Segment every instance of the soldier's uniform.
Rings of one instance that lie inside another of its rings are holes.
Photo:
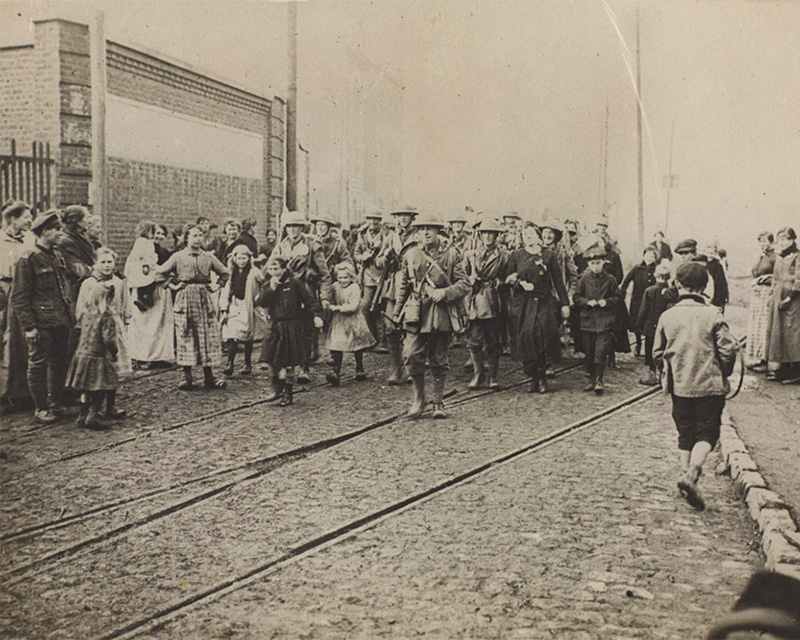
[[[318,235],[315,230],[314,238],[321,246],[329,272],[333,275],[336,265],[342,262],[350,262],[354,267],[355,265],[345,242],[340,238],[333,235],[330,231],[336,224],[332,217],[327,214],[323,213],[312,217],[309,222],[313,223],[320,222],[327,223],[329,231],[323,236]]]
[[[75,324],[74,303],[70,297],[65,258],[56,247],[46,248],[37,243],[36,247],[25,254],[16,261],[11,292],[12,307],[24,331],[38,330],[38,340],[29,342],[27,380],[37,413],[51,411],[56,414],[62,410],[61,402],[68,364],[68,348],[70,333]],[[54,212],[40,216],[31,226],[34,232],[46,225],[58,223],[58,214]]]
[[[294,241],[287,236],[279,242],[273,251],[273,255],[286,258],[288,268],[294,277],[307,286],[314,296],[318,300],[325,306],[330,303],[332,294],[332,282],[331,273],[321,244],[311,236],[302,234]],[[309,315],[307,319],[307,334],[309,338],[308,361],[303,366],[303,371],[298,378],[298,382],[308,381],[308,366],[316,354],[312,352],[313,338],[316,334],[316,330],[313,325],[313,318]],[[305,221],[302,215],[297,212],[288,212],[284,217],[283,226],[305,226]]]
[[[378,285],[380,281],[382,271],[377,264],[377,259],[383,247],[386,235],[381,228],[374,232],[368,226],[359,232],[354,250],[354,258],[359,267],[359,276],[361,281],[362,297],[362,308],[369,327],[375,338],[381,340],[381,331],[382,327],[380,306],[376,298]],[[372,213],[366,215],[367,220],[374,219],[381,220],[381,213]]]
[[[390,365],[390,374],[387,380],[388,385],[396,385],[404,382],[402,354],[403,328],[393,320],[396,314],[396,305],[397,291],[401,276],[402,260],[407,251],[416,245],[416,229],[410,225],[406,227],[397,224],[397,228],[386,234],[383,246],[375,261],[376,265],[384,273],[382,289],[378,294],[384,307],[384,317],[386,321],[386,342],[391,360]],[[417,215],[415,211],[402,210],[391,213],[395,220],[402,215],[409,215],[413,218]]]
[[[458,316],[457,303],[469,292],[469,284],[462,264],[452,247],[443,250],[437,239],[431,246],[425,246],[420,242],[408,250],[403,259],[395,302],[396,306],[395,319],[405,330],[403,353],[405,363],[414,386],[414,401],[408,415],[416,416],[423,412],[425,401],[424,376],[426,357],[429,363],[433,381],[432,387],[434,418],[444,418],[443,394],[446,377],[449,371],[448,348],[451,334],[461,329],[462,318]],[[432,216],[417,218],[414,223],[415,228],[443,228],[444,224]],[[435,303],[430,295],[433,290],[443,290],[445,299]]]
[[[501,296],[501,288],[508,273],[509,253],[496,242],[490,247],[480,246],[465,253],[463,260],[465,272],[471,284],[471,291],[467,297],[467,316],[469,321],[466,338],[466,343],[471,355],[474,375],[467,387],[473,389],[478,388],[484,379],[484,351],[489,363],[489,388],[500,389],[497,379],[505,329],[504,302]],[[482,232],[494,232],[498,236],[504,231],[498,222],[484,219],[475,229],[475,236]]]

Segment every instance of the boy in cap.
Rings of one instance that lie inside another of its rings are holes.
[[[636,325],[645,339],[645,363],[649,369],[648,376],[639,380],[640,384],[647,386],[654,386],[658,384],[655,364],[653,360],[653,348],[658,322],[662,313],[674,303],[667,293],[671,274],[670,265],[662,263],[656,267],[655,272],[656,283],[645,290],[641,305],[639,307]]]
[[[75,324],[74,302],[70,296],[65,259],[56,246],[62,228],[58,211],[52,210],[37,217],[32,224],[31,229],[36,237],[36,246],[16,261],[11,291],[11,302],[25,335],[28,346],[28,384],[35,406],[34,418],[37,422],[48,424],[70,413],[61,405],[68,364],[68,348],[70,333]]]
[[[616,279],[604,270],[606,252],[604,246],[596,245],[585,252],[588,267],[578,280],[574,296],[574,303],[580,314],[580,325],[586,357],[586,363],[591,379],[584,391],[593,391],[600,396],[604,391],[604,372],[610,355],[613,349],[613,330],[615,325],[616,309],[622,298]]]
[[[702,511],[705,506],[697,488],[697,483],[703,464],[719,438],[721,416],[730,387],[727,378],[732,372],[738,347],[720,310],[708,304],[702,294],[709,278],[706,269],[698,263],[686,262],[677,268],[676,281],[679,297],[676,304],[662,314],[657,327],[653,355],[656,365],[662,367],[662,388],[672,396],[672,414],[679,434],[678,445],[683,475],[678,482],[680,492],[692,507]]]

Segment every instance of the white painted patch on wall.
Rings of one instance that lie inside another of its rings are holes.
[[[204,120],[117,96],[108,94],[106,102],[106,148],[108,156],[181,168],[263,180],[263,137],[254,133]]]

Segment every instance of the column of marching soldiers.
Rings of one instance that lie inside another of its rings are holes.
[[[499,359],[506,354],[522,364],[531,393],[547,393],[553,367],[569,345],[585,356],[589,392],[603,394],[605,369],[615,364],[615,352],[630,352],[628,329],[634,329],[636,356],[643,350],[649,371],[642,384],[658,384],[651,351],[658,317],[668,307],[671,251],[660,233],[626,277],[605,216],[588,232],[579,222],[508,214],[499,219],[469,210],[446,220],[409,209],[367,215],[364,224],[343,234],[330,216],[322,214],[307,220],[298,212],[283,213],[279,240],[260,246],[252,234],[255,220],[224,222],[224,236],[211,243],[206,217],[184,226],[172,249],[164,248],[165,227],[145,221],[137,227],[137,237],[122,272],[111,249],[100,246],[98,235],[80,240],[93,218],[85,208],[73,206],[32,217],[26,204],[13,201],[4,207],[4,219],[17,231],[3,250],[4,333],[12,352],[3,354],[7,382],[28,387],[38,422],[52,422],[71,413],[64,403],[71,394],[79,400],[78,426],[103,429],[125,413],[114,405],[117,386],[136,362],[168,360],[182,367],[181,391],[197,389],[192,368],[201,367],[206,389],[225,388],[241,345],[245,354],[242,374],[251,374],[254,343],[261,339],[260,359],[269,370],[270,401],[291,406],[295,384],[309,382],[311,364],[325,362],[327,383],[339,387],[344,354],[354,353],[356,382],[367,380],[362,353],[368,349],[389,356],[388,385],[411,385],[410,417],[419,417],[430,404],[433,418],[447,418],[443,399],[452,346],[464,343],[469,353],[470,389],[501,390]],[[714,277],[714,303],[724,307],[728,290]],[[690,257],[697,253],[695,241],[683,241],[675,251]],[[623,298],[630,284],[634,288],[629,317]]]

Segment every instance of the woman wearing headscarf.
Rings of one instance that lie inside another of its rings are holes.
[[[776,253],[773,247],[774,237],[772,233],[766,231],[759,234],[758,239],[761,249],[761,255],[751,271],[753,278],[751,285],[751,291],[747,334],[748,338],[745,353],[745,359],[748,366],[751,370],[762,372],[766,370],[766,349],[772,303],[772,295],[773,275],[776,259]]]
[[[511,352],[513,358],[523,363],[524,370],[531,379],[529,391],[543,393],[548,391],[545,373],[547,365],[547,346],[553,335],[558,335],[558,327],[552,310],[558,303],[563,318],[569,318],[569,305],[568,296],[555,254],[542,246],[541,239],[533,221],[526,221],[522,230],[522,246],[511,254],[507,268],[510,273],[505,282],[513,287],[509,310],[509,321]]]
[[[771,380],[781,380],[789,377],[791,368],[800,363],[800,255],[796,243],[797,235],[792,227],[784,227],[776,233],[779,252],[775,262],[774,273],[774,286],[772,294],[772,311],[768,341],[768,354],[769,368],[767,378]]]
[[[58,248],[63,256],[67,266],[67,282],[71,300],[76,301],[79,293],[81,282],[92,274],[92,270],[95,260],[95,250],[89,234],[89,212],[85,207],[78,205],[72,205],[65,208],[61,214],[62,232],[57,243]]]

